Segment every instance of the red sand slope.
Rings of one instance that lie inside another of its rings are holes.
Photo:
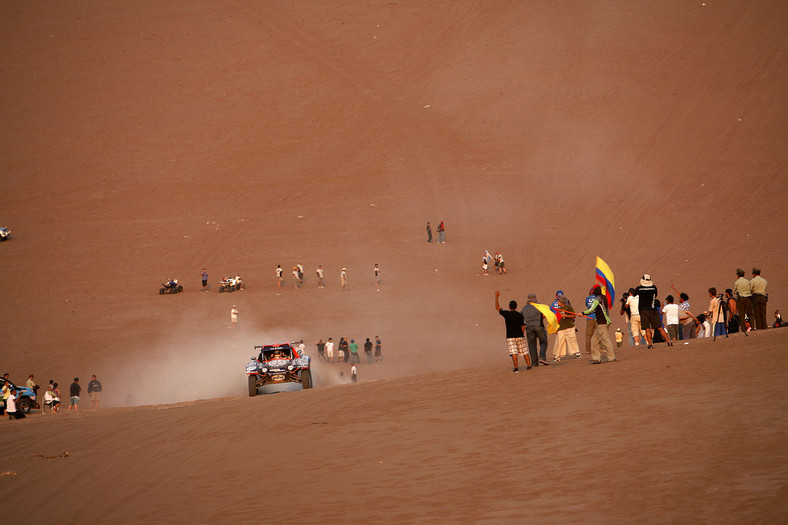
[[[769,312],[786,304],[786,85],[787,10],[774,3],[453,2],[409,3],[368,2],[100,3],[8,3],[0,6],[0,224],[13,228],[14,240],[0,245],[3,370],[19,381],[34,371],[39,382],[97,375],[105,382],[105,405],[154,404],[218,397],[227,399],[191,405],[28,420],[0,426],[7,442],[0,463],[20,475],[0,478],[3,494],[50,482],[58,497],[34,511],[67,523],[86,516],[140,520],[219,519],[238,511],[259,486],[261,460],[250,455],[272,453],[268,442],[286,432],[265,422],[288,420],[291,408],[306,411],[293,438],[307,459],[280,466],[292,492],[303,486],[308,504],[286,520],[348,521],[354,517],[437,521],[538,521],[723,520],[784,518],[784,452],[780,397],[780,333],[760,334],[625,360],[612,376],[577,363],[509,378],[501,322],[493,309],[493,290],[522,302],[530,291],[546,303],[560,287],[578,304],[593,280],[594,256],[601,255],[615,271],[619,293],[650,272],[664,297],[673,284],[690,295],[696,313],[708,308],[707,287],[731,287],[737,268],[761,267],[770,287]],[[255,342],[376,335],[384,339],[385,364],[362,368],[362,378],[384,382],[261,399],[243,399],[243,366]],[[275,289],[273,268],[301,262],[308,271],[304,289]],[[483,250],[504,252],[509,275],[478,275]],[[237,271],[248,280],[246,291],[218,295],[218,278]],[[426,244],[424,224],[447,221],[447,244]],[[156,288],[168,275],[182,279],[184,295],[160,297]],[[207,266],[214,291],[198,293],[201,268]],[[317,290],[312,272],[321,263],[330,287]],[[14,501],[5,515],[29,517],[29,505]],[[516,380],[535,389],[527,404],[519,401]],[[227,329],[232,304],[242,312],[237,332]],[[338,272],[349,270],[351,291],[339,293]],[[75,455],[46,461],[33,455],[60,453],[61,444]],[[75,483],[101,498],[71,497]],[[385,281],[378,292],[371,273],[377,262]],[[487,412],[493,424],[466,435]],[[391,470],[375,472],[376,450]],[[531,437],[535,451],[525,459],[522,442]],[[481,373],[490,391],[470,387]],[[276,413],[260,420],[261,406]]]

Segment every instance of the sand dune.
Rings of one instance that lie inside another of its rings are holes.
[[[25,499],[12,500],[4,515],[71,522],[86,518],[122,521],[222,521],[267,512],[259,493],[281,480],[294,504],[265,519],[276,521],[618,521],[778,521],[785,520],[780,375],[784,334],[776,331],[645,354],[625,349],[622,362],[596,372],[581,361],[511,377],[493,291],[522,302],[531,292],[547,303],[560,288],[578,305],[591,284],[597,254],[614,269],[619,294],[650,272],[664,299],[673,284],[690,295],[694,312],[708,309],[708,287],[731,287],[737,268],[761,267],[770,287],[769,313],[786,303],[786,125],[784,48],[788,11],[769,3],[663,2],[652,4],[521,2],[479,3],[315,2],[108,4],[98,2],[0,5],[0,120],[0,226],[10,226],[15,238],[0,245],[0,288],[3,319],[2,370],[20,381],[33,371],[40,382],[98,375],[105,383],[105,409],[99,411],[0,424],[5,442],[0,483],[5,494],[43,493],[45,481],[56,496],[33,509]],[[277,341],[375,337],[384,340],[384,364],[361,367],[362,385],[342,385],[336,367],[322,370],[323,388],[287,396],[244,399],[243,366],[254,344]],[[304,289],[276,289],[273,268],[302,262],[308,271]],[[509,274],[482,277],[479,266],[483,250],[504,252]],[[243,292],[216,294],[220,277],[239,272],[249,284]],[[426,244],[424,225],[447,223],[447,244]],[[159,282],[171,276],[181,279],[186,293],[159,297]],[[315,287],[314,268],[325,267],[329,287]],[[348,268],[351,291],[339,292],[339,269]],[[238,331],[228,329],[233,304],[241,311]],[[198,292],[204,266],[214,290]],[[379,292],[371,272],[375,262],[384,270]]]

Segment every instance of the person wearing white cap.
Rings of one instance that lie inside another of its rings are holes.
[[[659,330],[663,336],[668,346],[674,346],[661,324],[660,314],[657,309],[656,303],[657,295],[657,288],[653,283],[649,274],[643,274],[639,285],[636,289],[636,294],[638,297],[638,307],[641,318],[641,328],[646,331],[647,348],[653,348],[653,330]]]
[[[347,272],[346,268],[343,267],[341,271],[340,278],[340,291],[344,290],[348,290]]]

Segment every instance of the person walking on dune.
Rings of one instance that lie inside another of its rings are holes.
[[[236,329],[237,325],[238,317],[238,311],[236,305],[233,305],[232,309],[231,310],[231,324],[232,329]]]
[[[201,276],[202,286],[202,291],[208,291],[208,276],[207,269],[203,268]]]
[[[347,274],[347,270],[343,267],[340,274],[340,291],[347,290],[349,290],[348,285]]]
[[[427,238],[427,242],[430,243],[431,243],[432,239],[432,231],[431,226],[429,220],[426,225]]]
[[[499,301],[500,291],[495,290],[495,307],[498,312],[505,320],[507,346],[513,365],[513,373],[519,372],[518,356],[522,356],[526,363],[528,371],[532,368],[530,357],[526,348],[526,343],[524,335],[525,329],[525,323],[523,314],[517,311],[517,303],[514,299],[509,302],[509,310],[504,310],[500,308]]]
[[[299,270],[297,266],[292,267],[292,273],[294,284],[294,288],[300,288]]]
[[[324,271],[321,264],[320,264],[316,270],[317,284],[318,289],[319,288],[324,288],[325,286]]]

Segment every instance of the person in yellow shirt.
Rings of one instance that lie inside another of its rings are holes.
[[[739,267],[736,271],[738,278],[734,283],[733,289],[733,293],[737,300],[737,309],[739,316],[739,321],[742,331],[746,331],[745,319],[749,318],[751,328],[755,330],[754,323],[754,314],[752,302],[752,287],[750,282],[744,277],[745,271]]]
[[[761,270],[753,267],[752,271],[753,279],[750,281],[755,324],[754,328],[758,330],[766,329],[768,326],[766,319],[767,291],[767,281],[760,276]]]

